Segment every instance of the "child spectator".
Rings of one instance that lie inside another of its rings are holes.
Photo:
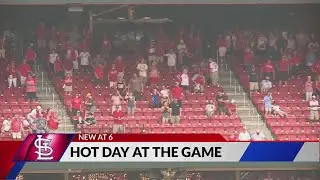
[[[63,87],[66,95],[71,95],[72,91],[72,89],[73,81],[71,76],[70,73],[67,73],[65,79],[64,78],[64,83]]]
[[[208,117],[212,117],[215,113],[216,108],[214,103],[213,100],[209,100],[209,101],[205,108],[205,112]]]
[[[169,103],[165,101],[162,106],[161,108],[162,114],[162,124],[167,124],[169,123],[170,115],[170,108],[168,104]]]
[[[127,102],[128,108],[128,115],[134,116],[135,109],[136,107],[136,103],[135,98],[132,93],[128,93],[125,98]]]
[[[267,95],[265,95],[263,99],[265,110],[265,115],[270,115],[272,111],[272,99],[271,92],[268,92]]]
[[[151,107],[154,108],[159,108],[160,106],[160,94],[157,89],[154,89],[152,93],[151,100]]]

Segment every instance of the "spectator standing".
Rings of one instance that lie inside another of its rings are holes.
[[[319,58],[314,64],[312,68],[313,76],[315,80],[318,80],[320,77],[320,55]]]
[[[13,87],[17,87],[17,82],[18,70],[16,66],[14,61],[10,61],[12,62],[8,65],[7,69],[8,75],[8,86],[9,88]]]
[[[37,85],[37,81],[36,77],[32,76],[29,72],[27,79],[25,80],[26,90],[26,99],[31,102],[32,101],[36,101],[37,99],[36,90],[37,92],[36,85]]]
[[[261,81],[260,85],[261,93],[265,93],[271,89],[272,87],[272,82],[270,80],[269,76],[266,76],[264,80]]]
[[[183,90],[187,92],[189,91],[189,85],[190,81],[189,78],[188,71],[187,69],[183,69],[183,71],[180,77],[181,77],[181,81],[180,83]]]
[[[68,73],[71,75],[73,75],[73,66],[72,61],[65,59],[63,62],[64,74],[65,72],[64,76],[65,75]]]
[[[84,121],[81,115],[80,111],[78,111],[72,116],[73,118],[72,124],[74,125],[74,129],[77,130],[77,125],[79,124],[83,124],[84,122]]]
[[[316,88],[315,93],[319,99],[320,95],[320,78],[319,76],[316,82]]]
[[[226,108],[226,99],[224,93],[222,91],[218,91],[218,93],[216,97],[217,106],[219,114],[221,115],[225,115],[227,111]]]
[[[137,75],[137,74],[134,73],[132,79],[130,80],[128,90],[129,88],[129,92],[132,92],[137,102],[138,101],[142,98],[141,97],[143,92],[143,88],[144,86],[141,80]]]
[[[270,59],[268,59],[266,63],[263,64],[261,70],[260,77],[265,78],[266,76],[274,78],[272,79],[275,80],[275,72],[274,67]]]
[[[279,62],[278,65],[278,74],[279,86],[282,86],[284,81],[284,85],[287,86],[288,82],[290,66],[289,62],[286,56],[283,56]]]
[[[162,124],[167,124],[169,123],[170,115],[170,108],[168,104],[169,103],[165,101],[162,106],[161,108],[162,114]]]
[[[161,42],[156,42],[155,50],[156,58],[156,62],[161,63],[159,64],[163,64],[164,60],[164,56],[163,58],[164,54],[163,45],[162,46]]]
[[[259,91],[259,82],[258,84],[259,79],[259,75],[257,71],[256,70],[255,66],[253,66],[252,65],[251,70],[248,71],[249,79],[249,84],[250,94],[252,94],[252,92],[256,92]]]
[[[50,34],[49,49],[52,50],[57,48],[58,32],[58,31],[55,26],[52,26],[50,32],[51,30]]]
[[[300,78],[300,74],[299,74],[301,70],[302,59],[299,55],[298,57],[296,50],[295,52],[294,50],[293,55],[290,60],[292,65],[290,69],[290,76],[292,79],[295,78]]]
[[[198,92],[203,93],[204,91],[204,86],[206,82],[206,80],[204,76],[202,71],[199,71],[199,73],[194,75],[192,78],[193,84],[194,82],[193,89],[195,93],[200,93]]]
[[[182,100],[184,95],[183,90],[179,85],[178,81],[177,83],[176,81],[175,87],[172,88],[171,92],[172,98],[170,99],[176,99],[180,106],[181,108],[182,106]]]
[[[105,34],[102,41],[102,53],[104,57],[108,57],[110,55],[111,47],[112,47],[111,42],[108,37],[107,34]]]
[[[310,115],[309,119],[313,121],[318,121],[319,119],[319,103],[317,99],[316,101],[316,96],[313,95],[312,98],[309,103]]]
[[[36,31],[37,41],[37,45],[39,49],[45,48],[46,46],[46,28],[44,23],[42,22],[41,22],[38,27]]]
[[[74,116],[78,113],[77,112],[81,110],[81,102],[80,95],[78,94],[76,94],[75,97],[72,98],[71,102],[71,106],[72,116]]]
[[[67,73],[65,79],[64,78],[64,83],[63,87],[66,95],[71,95],[72,91],[72,89],[73,81],[71,76],[70,73]]]
[[[142,58],[140,62],[139,62],[137,66],[137,70],[139,71],[139,77],[140,77],[143,84],[145,84],[147,80],[147,76],[148,66],[145,62],[146,61]]]
[[[215,114],[216,108],[214,103],[213,100],[209,100],[209,101],[205,108],[205,112],[208,117],[211,117]]]
[[[265,137],[263,133],[261,132],[259,131],[261,130],[257,130],[252,136],[252,140],[255,141],[264,141],[265,139]]]
[[[79,55],[81,68],[81,72],[86,73],[90,72],[89,71],[89,64],[91,56],[89,52],[88,53],[87,49],[83,49],[82,53],[81,51]]]
[[[52,50],[50,54],[49,55],[49,67],[52,72],[54,71],[54,67],[55,63],[59,57],[58,52],[57,54],[55,50]]]
[[[265,109],[265,115],[270,115],[272,111],[272,99],[271,92],[269,92],[264,96],[263,100]]]
[[[155,52],[156,54],[156,49],[154,45],[154,42],[150,42],[150,44],[148,48],[148,64],[150,65],[154,63],[158,64],[157,63],[159,62],[156,62],[156,56]]]
[[[225,37],[221,34],[220,34],[218,38],[218,40],[216,44],[218,50],[218,54],[219,60],[223,62],[225,61],[225,57],[227,52],[227,42]]]
[[[126,84],[123,78],[121,77],[119,77],[116,85],[117,91],[119,92],[121,96],[125,96],[126,94],[126,88],[127,90]],[[119,72],[118,73],[119,75]]]
[[[120,110],[122,110],[121,103],[121,101],[123,98],[119,93],[117,90],[116,93],[115,91],[111,98],[112,110],[112,115],[113,113],[116,109],[117,106]]]
[[[22,137],[22,132],[23,130],[22,123],[21,119],[16,116],[11,120],[11,126],[10,124],[11,128],[12,137],[14,140],[21,139]]]
[[[248,132],[246,128],[244,128],[242,132],[239,133],[238,140],[241,141],[250,141],[251,140],[251,136],[249,132]]]
[[[154,87],[158,84],[159,80],[159,72],[157,68],[156,63],[153,63],[152,62],[150,71],[149,76],[149,81],[151,86]]]
[[[36,52],[33,50],[32,46],[29,46],[26,51],[25,55],[25,59],[26,59],[28,64],[29,64],[32,69],[36,68],[34,66],[37,56]]]
[[[124,77],[125,69],[126,67],[124,62],[123,61],[122,57],[120,56],[119,55],[116,59],[115,65],[116,67],[117,72],[118,70],[118,78],[119,78],[123,79]]]
[[[162,87],[162,90],[160,91],[161,101],[161,105],[165,104],[163,103],[166,102],[169,104],[170,104],[170,99],[169,95],[170,91],[164,84]]]
[[[98,87],[103,84],[104,74],[104,65],[102,64],[97,64],[99,65],[95,66],[94,67],[95,83],[97,86]]]
[[[169,73],[174,72],[172,71],[176,71],[176,65],[177,57],[173,50],[169,50],[169,52],[163,56],[166,56],[167,58],[167,62],[169,69]]]
[[[160,94],[157,89],[154,89],[152,93],[151,100],[151,107],[154,108],[160,108]]]
[[[87,98],[85,102],[86,110],[86,114],[91,113],[93,114],[95,112],[96,108],[95,102],[94,98],[93,98],[91,93],[89,93],[86,95],[86,99]]]
[[[135,98],[132,93],[128,93],[125,98],[127,102],[128,110],[128,115],[134,116],[136,106],[136,102]]]
[[[183,39],[181,39],[179,44],[177,45],[178,59],[179,65],[182,65],[183,61],[183,59],[186,54],[185,54],[187,50],[187,48],[186,44],[185,44]]]
[[[71,61],[73,66],[73,71],[74,69],[75,73],[77,73],[79,69],[79,64],[78,59],[79,55],[77,50],[74,47],[70,47],[67,51],[67,56],[66,54],[67,60],[67,61]]]
[[[180,124],[181,108],[181,107],[180,103],[179,103],[177,98],[174,98],[172,103],[171,104],[171,123],[174,124]]]
[[[103,65],[101,66],[105,67],[107,63],[106,62],[104,58],[100,56],[102,55],[98,54],[97,53],[96,58],[94,58],[91,64],[94,68],[95,67],[99,65]]]
[[[29,64],[28,65],[26,60],[23,60],[22,64],[19,66],[19,70],[20,80],[21,86],[24,86],[25,84],[26,79],[29,73],[31,72],[31,68]]]
[[[108,73],[108,75],[109,87],[114,88],[116,88],[118,77],[118,70],[117,72],[115,64],[112,64],[112,66]]]
[[[112,114],[114,119],[113,132],[114,133],[123,133],[125,132],[124,121],[124,113],[121,111],[119,106],[116,106],[115,110]]]
[[[253,59],[253,53],[251,49],[250,48],[246,48],[248,49],[245,49],[244,58],[244,63],[246,70],[247,71],[249,72],[251,68],[253,61],[252,63]]]
[[[313,83],[312,78],[313,77],[309,76],[308,75],[307,80],[305,83],[305,87],[306,101],[308,101],[312,100],[313,88]]]
[[[213,86],[217,86],[218,84],[218,79],[219,81],[218,74],[219,76],[218,72],[219,68],[217,63],[211,58],[209,60],[209,74],[210,82],[212,83],[209,83]]]
[[[0,36],[0,60],[4,60],[6,57],[6,51],[4,46],[5,46],[6,41],[5,40],[5,36],[4,38],[1,34]]]

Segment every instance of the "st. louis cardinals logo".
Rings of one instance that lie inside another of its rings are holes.
[[[37,139],[35,140],[34,145],[37,149],[38,150],[34,152],[38,155],[37,160],[52,160],[53,158],[52,153],[53,155],[53,148],[50,146],[51,140],[52,139],[42,138],[42,135],[37,135]]]

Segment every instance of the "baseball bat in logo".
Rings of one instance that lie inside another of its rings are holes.
[[[38,150],[34,152],[38,155],[37,160],[44,160],[44,161],[48,160],[52,160],[53,158],[52,153],[53,155],[53,148],[50,146],[51,140],[52,139],[42,138],[42,135],[37,135],[37,139],[35,140],[34,145],[37,149]]]

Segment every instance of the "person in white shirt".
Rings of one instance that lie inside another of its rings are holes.
[[[160,103],[161,101],[161,105],[163,105],[164,102],[168,102],[169,105],[170,103],[170,95],[169,97],[170,90],[164,85],[163,84],[162,89],[160,92],[161,99]]]
[[[89,68],[88,70],[89,64],[89,60],[91,56],[89,52],[85,51],[81,51],[83,52],[80,52],[79,57],[80,59],[81,71],[85,73],[89,72]]]
[[[217,86],[218,84],[218,72],[219,68],[217,63],[211,58],[209,60],[209,74],[212,87],[213,86]]]
[[[152,42],[151,41],[150,46],[148,50],[148,64],[150,65],[154,62],[156,61],[155,49],[154,42]],[[157,61],[156,63],[158,63]]]
[[[49,64],[50,68],[54,73],[54,65],[57,60],[59,57],[58,53],[55,52],[55,50],[51,50],[53,51],[49,54]]]
[[[144,85],[147,81],[147,77],[148,65],[146,64],[144,59],[142,58],[140,63],[137,65],[137,69],[139,72],[139,76],[141,79],[141,80],[143,83]]]
[[[251,136],[249,132],[248,132],[246,128],[244,128],[242,132],[239,133],[238,140],[241,141],[250,141],[251,140]]]
[[[309,103],[310,115],[310,120],[318,121],[319,119],[319,112],[318,114],[319,108],[319,103],[316,99],[316,96],[314,95],[313,94],[312,99]]]
[[[252,136],[252,140],[255,141],[264,141],[265,139],[265,137],[263,133],[261,132],[259,131],[261,130],[257,130],[256,133],[255,132]]]
[[[273,114],[275,115],[279,115],[281,117],[286,117],[287,115],[287,113],[281,110],[279,104],[278,106],[274,100],[273,103],[271,107],[272,109]]]
[[[176,71],[176,63],[177,57],[175,53],[174,54],[173,50],[170,50],[167,54],[163,55],[167,57],[167,62],[169,69],[169,73],[173,72],[172,71],[172,70],[175,71]]]
[[[265,93],[266,92],[270,89],[272,88],[272,82],[271,82],[269,77],[267,75],[264,80],[261,81],[260,86],[261,92]]]
[[[214,103],[213,100],[210,100],[208,104],[207,104],[205,108],[205,112],[208,117],[211,117],[215,114],[216,108]]]
[[[180,40],[180,42],[177,46],[178,54],[178,58],[179,64],[182,64],[183,62],[183,58],[185,55],[187,49],[186,45],[183,40]]]
[[[180,83],[182,88],[186,91],[188,91],[189,87],[189,79],[188,70],[186,69],[184,69],[182,74],[181,75],[181,83]]]
[[[41,106],[37,106],[36,108],[31,110],[31,112],[27,114],[27,119],[31,125],[32,123],[33,125],[33,121],[37,119],[37,115],[39,111],[40,112],[42,109],[42,107]]]
[[[117,92],[116,93],[115,92],[111,98],[112,108],[112,112],[110,113],[114,114],[113,113],[116,109],[116,107],[119,107],[120,110],[122,110],[121,104],[121,100],[123,100],[123,97],[119,94],[121,93]]]
[[[79,69],[78,57],[79,57],[78,51],[72,47],[71,48],[67,50],[67,60],[71,60],[73,64],[73,69],[74,71],[78,71]]]
[[[1,134],[5,132],[10,132],[11,128],[11,117],[8,116],[7,119],[4,120],[2,124],[1,130]]]

